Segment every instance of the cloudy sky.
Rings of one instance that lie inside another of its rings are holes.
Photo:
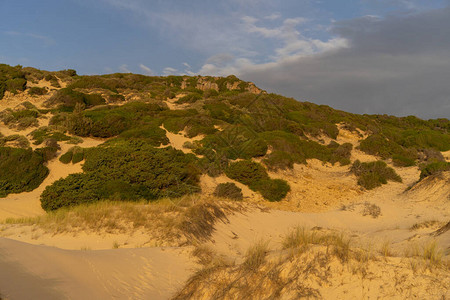
[[[19,64],[48,70],[75,69],[81,74],[100,74],[116,72],[130,72],[151,75],[185,74],[222,75],[235,74],[241,78],[255,83],[268,91],[356,113],[386,113],[400,116],[417,115],[423,118],[450,117],[450,0],[245,0],[40,0],[0,0],[0,62],[15,65]]]

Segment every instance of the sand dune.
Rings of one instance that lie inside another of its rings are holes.
[[[196,265],[190,260],[186,250],[167,248],[150,248],[89,251],[71,251],[43,246],[37,246],[2,238],[0,238],[0,289],[2,296],[8,299],[166,299],[178,289],[187,279]]]

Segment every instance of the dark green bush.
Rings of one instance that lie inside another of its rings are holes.
[[[65,164],[67,164],[71,162],[72,161],[73,153],[73,152],[69,150],[70,151],[68,151],[62,155],[60,156],[59,161]]]
[[[393,155],[392,160],[394,165],[396,166],[403,167],[407,167],[416,165],[416,163],[414,159],[402,156],[403,155],[399,155],[395,154],[397,155]]]
[[[60,109],[66,111],[72,111],[77,103],[84,104],[87,108],[95,106],[104,104],[107,102],[103,99],[101,95],[97,94],[86,94],[76,91],[71,88],[62,88],[56,92],[56,94],[51,97],[46,103],[47,106],[59,105]]]
[[[30,87],[32,88],[28,89],[28,94],[33,96],[36,95],[43,95],[47,94],[47,89],[43,87]]]
[[[72,138],[68,136],[61,132],[52,130],[48,127],[41,127],[29,133],[34,141],[33,143],[36,145],[40,145],[45,140],[51,138],[51,139],[55,139],[57,141],[67,141],[71,139]]]
[[[23,91],[27,88],[26,87],[27,82],[25,78],[13,78],[15,79],[10,79],[6,80],[6,89],[15,94],[19,92],[19,91]]]
[[[372,189],[381,186],[382,184],[386,184],[388,180],[390,180],[398,182],[402,182],[401,177],[396,173],[394,169],[388,167],[386,163],[382,161],[366,162],[362,163],[358,160],[353,163],[351,168],[351,172],[355,174],[358,178],[358,184],[362,186],[367,189]]]
[[[9,91],[13,93],[17,93],[19,91],[23,91],[26,87],[26,83],[25,74],[23,71],[21,66],[17,66],[13,67],[5,64],[0,64],[0,101],[4,96],[5,91]]]
[[[230,178],[240,182],[250,187],[252,190],[260,192],[264,198],[270,201],[281,201],[291,189],[286,181],[278,179],[270,179],[266,171],[262,165],[248,160],[240,161],[230,164],[224,173]]]
[[[191,93],[178,99],[177,103],[179,104],[190,103],[194,103],[199,100],[202,99],[202,95],[197,93]]]
[[[82,161],[84,158],[84,152],[81,148],[81,151],[73,151],[72,162],[74,164],[75,164]]]
[[[60,85],[58,80],[57,77],[52,74],[47,74],[44,78],[45,80],[50,82],[50,83],[53,87],[60,88]]]
[[[84,174],[73,174],[66,178],[62,179],[47,187],[41,196],[42,207],[46,210],[52,210],[62,207],[97,201],[101,199],[130,200],[137,200],[141,199],[154,200],[163,197],[179,197],[186,194],[199,192],[199,172],[195,166],[196,158],[192,155],[187,155],[171,148],[156,149],[138,141],[130,142],[114,147],[98,147],[85,151],[85,162],[83,166]]]
[[[56,147],[51,147],[47,146],[47,147],[38,148],[34,151],[39,154],[43,157],[44,161],[48,161],[56,157],[56,152],[57,154],[58,148]]]
[[[237,181],[249,186],[253,183],[257,181],[265,180],[270,179],[264,167],[258,163],[253,162],[248,160],[243,160],[230,164],[226,170],[225,169],[225,174],[230,178]]]
[[[294,160],[291,155],[292,154],[282,151],[278,151],[276,150],[269,154],[263,161],[264,164],[271,170],[276,170],[280,169],[283,170],[288,169],[292,169],[294,165]]]
[[[20,149],[16,148],[0,147],[0,197],[5,197],[11,193],[19,193],[33,190],[39,186],[47,176],[49,171],[47,167],[44,166],[44,159],[41,154],[30,149]]]
[[[262,180],[254,182],[250,185],[251,190],[259,191],[264,198],[272,202],[276,202],[280,201],[285,198],[287,194],[290,190],[290,186],[285,180],[279,179],[265,179],[267,180]]]
[[[226,198],[234,200],[242,200],[243,198],[242,190],[233,183],[221,183],[217,185],[213,194],[214,196],[219,197]]]
[[[448,162],[438,161],[440,162],[433,162],[422,167],[421,170],[420,176],[420,180],[424,179],[426,177],[442,172],[446,171],[450,171],[450,163]]]

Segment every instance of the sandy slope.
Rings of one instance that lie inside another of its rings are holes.
[[[43,246],[35,246],[3,238],[0,238],[0,290],[3,296],[9,299],[166,299],[178,289],[187,279],[196,265],[188,260],[187,251],[171,248],[155,248],[123,249],[100,251],[71,251]]]

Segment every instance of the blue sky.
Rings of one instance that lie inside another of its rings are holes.
[[[47,70],[76,69],[79,74],[100,74],[116,72],[129,72],[153,75],[183,74],[222,75],[235,74],[273,92],[360,113],[390,113],[400,115],[415,114],[424,117],[450,117],[450,99],[438,94],[446,92],[444,83],[438,86],[436,80],[431,83],[436,105],[432,110],[428,105],[420,105],[420,99],[408,100],[417,93],[402,93],[379,78],[402,79],[397,84],[404,88],[410,85],[414,86],[420,78],[410,78],[410,73],[428,68],[428,73],[433,73],[435,61],[444,59],[445,67],[439,66],[439,79],[447,74],[448,50],[445,36],[429,40],[430,32],[419,26],[408,26],[408,22],[417,19],[437,31],[448,24],[441,15],[442,24],[438,24],[434,15],[448,12],[449,0],[344,0],[340,1],[296,0],[275,1],[263,0],[184,1],[176,0],[90,0],[0,0],[0,62],[15,65],[19,64]],[[349,91],[349,82],[361,81],[365,77],[369,78]],[[360,74],[363,67],[373,70],[373,74]],[[413,51],[401,46],[410,44],[421,51]],[[422,33],[429,47],[421,47]],[[396,107],[385,107],[393,101],[399,102]],[[336,63],[344,56],[345,66]],[[380,68],[384,63],[392,72]],[[414,69],[407,63],[408,59],[412,60]],[[342,83],[342,73],[347,80]],[[330,69],[324,68],[325,63]]]

